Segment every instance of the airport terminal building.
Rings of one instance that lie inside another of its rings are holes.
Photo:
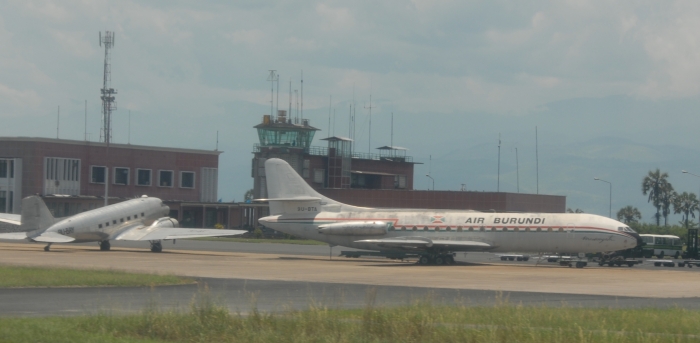
[[[0,137],[0,213],[20,213],[22,198],[32,195],[41,195],[55,217],[63,217],[104,206],[105,183],[108,184],[109,203],[114,203],[143,195],[158,197],[171,207],[171,216],[191,227],[212,227],[216,224],[221,224],[225,227],[238,227],[253,220],[243,217],[249,212],[240,205],[218,203],[218,170],[220,151],[157,147],[111,143],[108,149],[105,143],[59,139],[18,137]],[[248,204],[243,207],[255,207],[260,205]]]

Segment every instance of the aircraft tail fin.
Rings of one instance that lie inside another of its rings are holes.
[[[55,219],[42,199],[38,196],[30,196],[22,199],[21,225],[20,227],[22,231],[27,231],[42,230],[46,229],[55,223],[56,223],[56,219]]]
[[[276,158],[272,158],[265,161],[265,168],[268,196],[268,200],[270,204],[270,214],[276,214],[306,212],[317,212],[321,211],[321,206],[331,207],[339,209],[341,205],[348,206],[324,196],[317,192],[303,180],[301,176],[284,160]]]

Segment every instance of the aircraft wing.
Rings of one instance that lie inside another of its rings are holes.
[[[10,233],[4,233],[0,234],[0,239],[17,240],[22,240],[27,239],[27,233],[25,232],[12,232]]]
[[[8,223],[14,225],[21,225],[21,215],[17,214],[14,214],[0,213],[0,222]]]
[[[212,229],[179,228],[163,227],[158,227],[138,226],[123,232],[114,238],[116,240],[130,240],[135,241],[158,240],[165,240],[191,238],[204,237],[227,236],[239,235],[248,232],[247,230],[234,230]]]
[[[371,239],[356,241],[356,243],[371,243],[376,244],[381,247],[387,248],[411,250],[424,250],[428,248],[445,248],[451,251],[483,251],[488,250],[494,246],[487,243],[475,241],[471,241],[437,240],[432,240],[424,237],[410,236],[408,237],[402,237],[378,239]]]
[[[55,232],[47,232],[35,237],[31,237],[32,241],[51,243],[65,243],[74,241],[75,239],[71,237],[59,234]]]

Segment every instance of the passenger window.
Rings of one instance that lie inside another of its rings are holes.
[[[120,218],[120,222],[123,223],[124,222],[124,218]]]
[[[426,225],[423,229],[424,231],[428,231],[429,229]]]
[[[417,227],[415,226],[413,226],[412,230],[415,231],[417,231]]]
[[[101,224],[99,224],[98,227],[101,228],[104,226]]]
[[[473,231],[473,227],[469,227],[468,231]]]
[[[106,221],[105,226],[109,226],[109,222],[107,222]]]
[[[130,220],[132,218],[129,216],[128,215],[127,220]]]
[[[451,231],[451,227],[447,226],[446,229],[446,231]]]
[[[113,220],[113,224],[117,224],[117,220]]]
[[[564,232],[564,229],[560,227],[559,230],[559,232]]]
[[[480,226],[480,231],[485,231],[485,227],[483,225],[481,228]]]
[[[142,212],[141,215],[143,217],[146,215]]]
[[[462,232],[463,230],[463,229],[460,225],[457,229],[458,232]]]
[[[401,229],[402,231],[406,231],[406,227],[404,226],[402,226]]]

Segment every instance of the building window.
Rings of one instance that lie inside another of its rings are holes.
[[[160,170],[159,173],[159,186],[162,187],[172,187],[173,185],[173,171],[167,170]]]
[[[7,178],[8,166],[8,160],[0,160],[0,178]]]
[[[91,183],[105,183],[105,172],[106,168],[103,166],[91,166]]]
[[[324,183],[324,179],[325,169],[314,169],[314,176],[313,181],[316,183]]]
[[[137,169],[137,185],[140,186],[150,186],[151,184],[151,177],[152,171],[149,169]]]
[[[114,170],[114,184],[121,185],[128,185],[129,183],[129,168],[119,167],[115,167]]]
[[[194,188],[195,180],[195,172],[183,171],[181,172],[180,173],[180,187],[183,188]]]

